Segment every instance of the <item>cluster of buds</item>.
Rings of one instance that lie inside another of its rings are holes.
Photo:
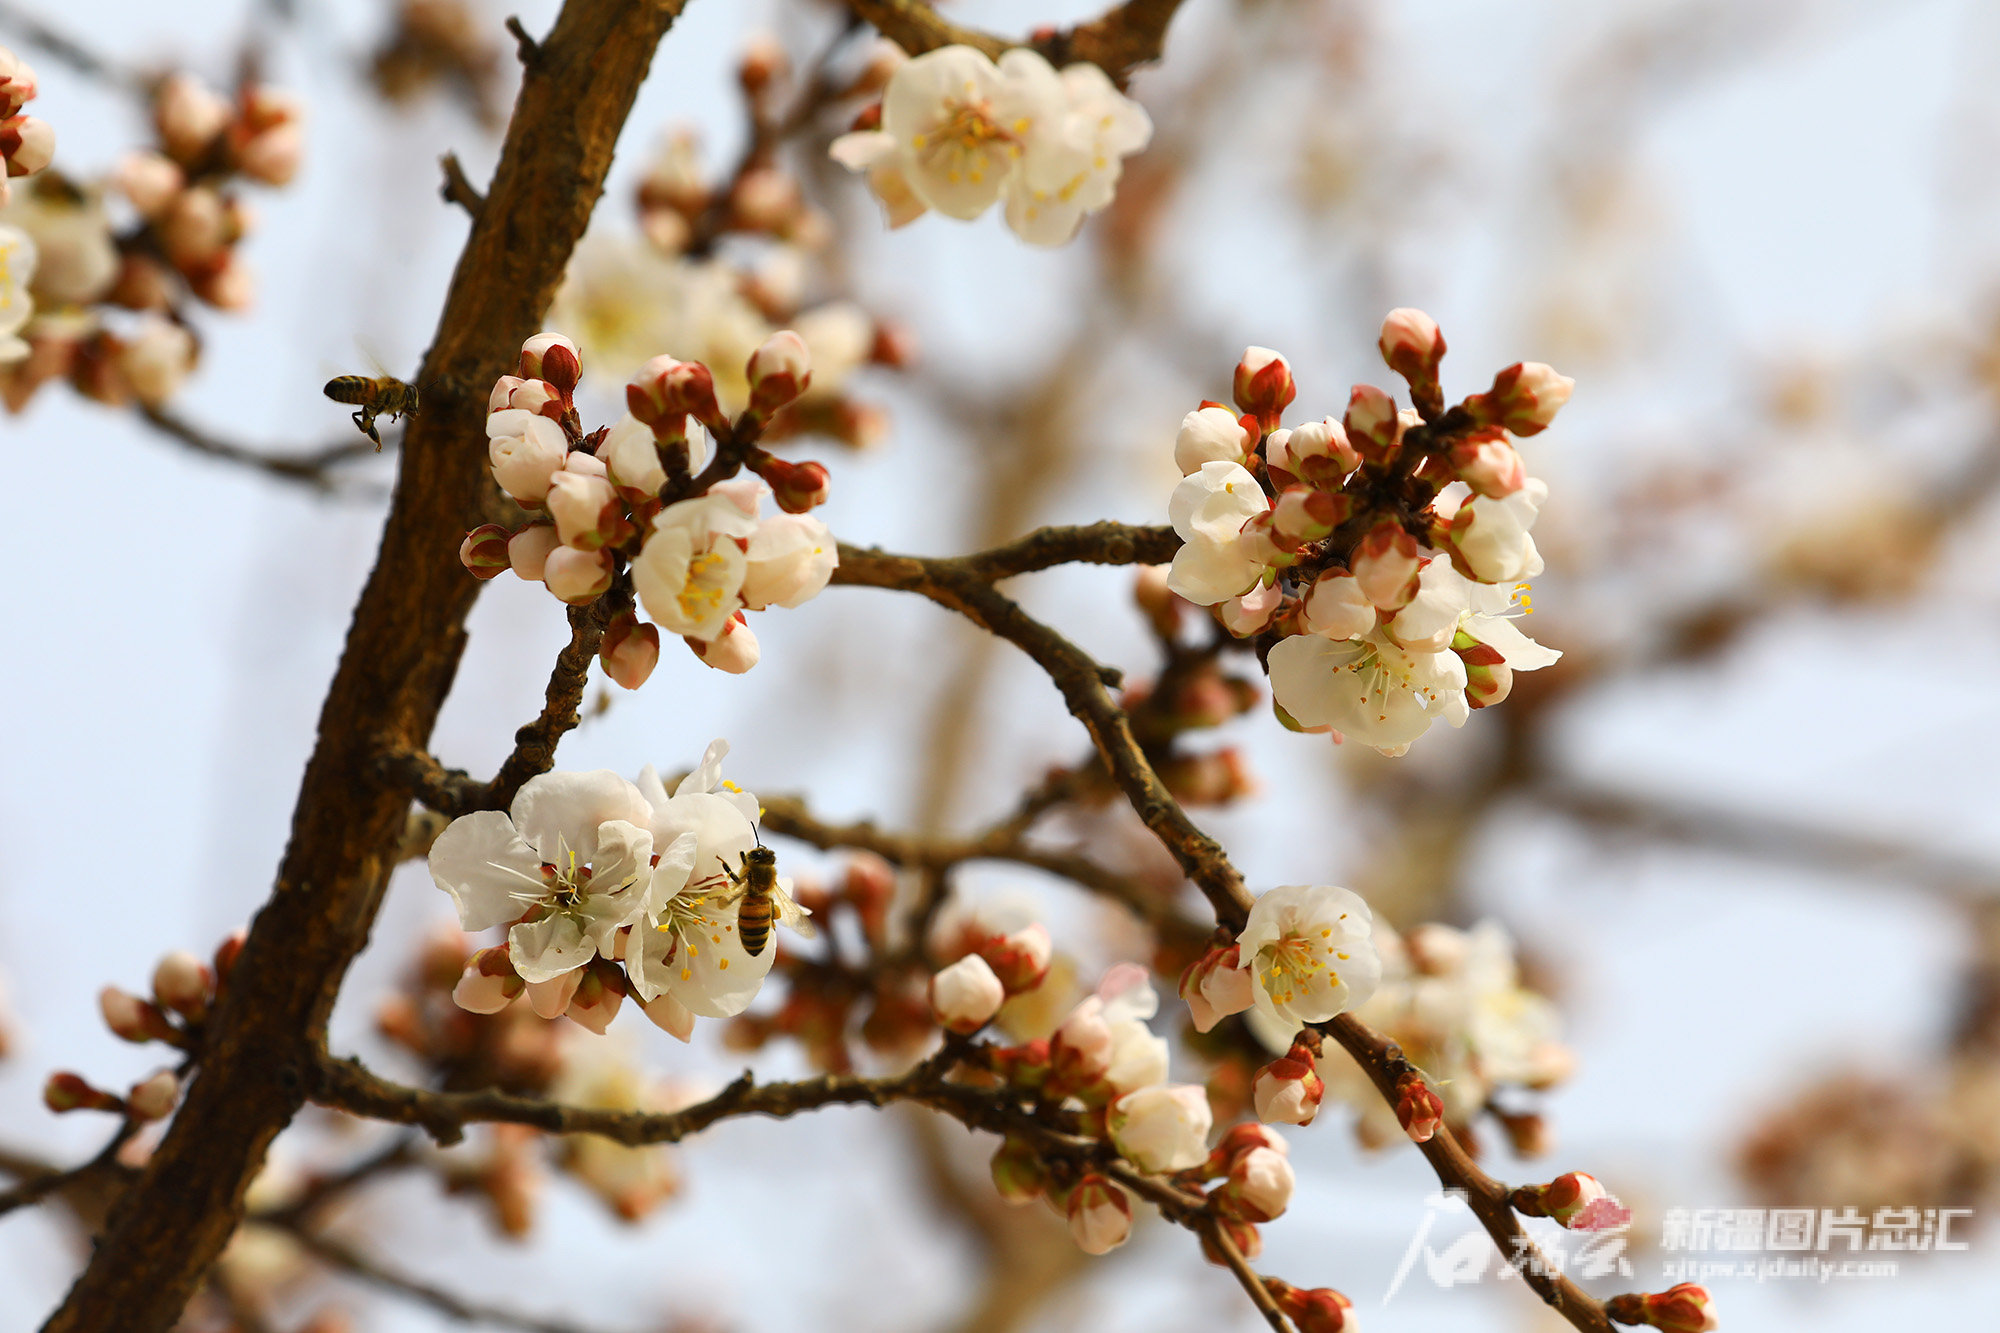
[[[1559,656],[1522,635],[1508,620],[1541,562],[1529,532],[1548,490],[1527,474],[1511,438],[1545,430],[1569,395],[1572,381],[1535,362],[1502,370],[1490,390],[1447,409],[1437,377],[1445,340],[1427,315],[1405,308],[1390,313],[1379,340],[1382,356],[1409,383],[1414,409],[1399,409],[1392,395],[1370,384],[1353,388],[1343,418],[1280,425],[1298,392],[1288,361],[1270,349],[1249,347],[1234,372],[1234,408],[1207,400],[1185,418],[1174,448],[1184,479],[1171,498],[1170,517],[1182,540],[1166,585],[1189,602],[1212,607],[1220,625],[1237,638],[1262,637],[1279,717],[1296,730],[1331,732],[1397,755],[1439,717],[1459,726],[1471,710],[1505,698],[1513,672],[1545,666]]]
[[[179,1075],[172,1070],[161,1070],[132,1085],[123,1097],[95,1088],[79,1075],[65,1071],[53,1072],[44,1087],[43,1100],[48,1109],[59,1114],[75,1110],[98,1110],[126,1116],[135,1121],[159,1121],[170,1115],[178,1103],[182,1087]]]
[[[1189,604],[1168,588],[1166,567],[1142,565],[1135,580],[1134,595],[1167,659],[1156,682],[1136,681],[1125,688],[1121,702],[1130,719],[1135,736],[1168,790],[1184,805],[1223,805],[1254,794],[1259,786],[1241,751],[1231,745],[1198,753],[1181,748],[1179,742],[1190,732],[1218,727],[1256,708],[1264,693],[1253,680],[1224,671],[1217,644],[1186,645],[1179,638]]]
[[[55,142],[54,130],[46,122],[23,112],[24,105],[36,97],[39,88],[33,70],[10,50],[0,46],[0,159],[4,159],[6,180],[32,175],[47,167],[53,158]],[[0,206],[9,201],[9,186],[0,179]]]
[[[408,103],[438,84],[461,96],[482,124],[495,129],[505,120],[499,85],[500,52],[485,22],[465,0],[401,0],[387,34],[370,59],[370,74],[376,91],[393,103]]]
[[[1610,1229],[1624,1225],[1631,1220],[1631,1213],[1593,1176],[1579,1172],[1569,1172],[1546,1184],[1523,1186],[1513,1191],[1510,1202],[1515,1211],[1525,1216],[1551,1218],[1567,1229],[1589,1231]]]
[[[993,914],[970,914],[961,917],[953,938],[939,942],[939,955],[956,958],[930,979],[928,996],[933,1016],[942,1028],[964,1035],[974,1033],[994,1019],[1008,1000],[1036,991],[1049,974],[1054,946],[1047,928],[1037,920],[993,920]]]
[[[1605,1303],[1606,1314],[1613,1320],[1623,1324],[1655,1327],[1668,1333],[1711,1333],[1719,1327],[1714,1298],[1705,1287],[1692,1283],[1681,1283],[1662,1293],[1616,1295]]]
[[[1325,1093],[1325,1084],[1318,1071],[1315,1049],[1302,1037],[1295,1041],[1286,1055],[1267,1064],[1257,1071],[1253,1084],[1253,1103],[1258,1120],[1267,1123],[1310,1125],[1317,1114]]]
[[[489,523],[466,534],[460,560],[477,578],[490,579],[509,569],[572,605],[587,605],[616,590],[617,605],[599,647],[604,669],[621,687],[637,689],[658,660],[661,628],[679,634],[703,663],[735,674],[750,670],[760,653],[744,612],[800,605],[824,588],[837,562],[837,547],[825,525],[808,514],[829,495],[828,475],[822,464],[781,460],[756,445],[769,417],[805,390],[812,374],[804,342],[785,330],[767,339],[749,358],[750,405],[732,420],[720,408],[708,366],[663,356],[648,362],[626,386],[627,416],[585,435],[574,404],[582,363],[574,343],[559,334],[540,334],[524,343],[517,374],[500,377],[489,398],[489,455],[495,481],[532,517],[516,529]],[[782,514],[759,518],[760,499],[772,493]],[[630,608],[633,593],[652,621],[641,623]],[[735,476],[745,466],[763,481]]]
[[[468,939],[458,930],[446,925],[423,938],[405,974],[376,1008],[377,1031],[422,1063],[426,1070],[453,1085],[498,1087],[521,1094],[545,1093],[561,1068],[560,1025],[533,1005],[493,1004],[496,993],[510,998],[525,989],[506,958],[506,946],[467,955]]]
[[[99,994],[100,1011],[107,1028],[120,1039],[137,1044],[160,1042],[192,1054],[200,1048],[204,1026],[243,946],[245,932],[239,930],[223,940],[209,964],[184,951],[169,952],[155,967],[150,1000],[117,987],[105,987]],[[109,1111],[141,1121],[164,1119],[178,1102],[182,1084],[177,1073],[164,1069],[133,1085],[123,1097],[96,1088],[74,1072],[56,1071],[44,1087],[44,1103],[56,1113],[82,1109]]]

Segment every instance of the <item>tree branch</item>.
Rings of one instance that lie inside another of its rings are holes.
[[[535,332],[601,191],[614,145],[658,42],[679,12],[682,0],[569,0],[526,71],[485,209],[474,221],[417,381],[425,385],[425,410],[410,421],[378,561],[360,598],[303,780],[289,844],[273,895],[257,915],[213,1016],[201,1073],[139,1180],[128,1190],[89,1265],[46,1327],[46,1333],[167,1333],[243,1216],[243,1197],[273,1138],[295,1115],[312,1080],[318,1042],[347,966],[365,943],[405,828],[408,788],[382,771],[382,750],[424,748],[465,646],[464,620],[481,586],[460,567],[455,547],[492,496],[481,431],[488,385],[515,362],[521,342]]]
[[[1127,0],[1096,20],[1065,31],[1050,30],[1038,33],[1027,43],[1059,67],[1079,60],[1096,64],[1121,85],[1136,66],[1160,59],[1166,30],[1181,0]],[[913,56],[952,44],[971,46],[995,59],[1017,43],[945,19],[925,0],[849,0],[849,9]]]
[[[303,484],[324,493],[335,489],[334,472],[339,466],[377,453],[377,447],[363,437],[334,444],[305,453],[286,455],[269,454],[217,438],[166,409],[142,405],[137,409],[142,418],[157,430],[196,453],[225,462],[249,467],[283,480]]]

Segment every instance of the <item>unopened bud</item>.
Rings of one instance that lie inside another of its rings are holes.
[[[1262,1067],[1254,1079],[1253,1098],[1256,1114],[1263,1122],[1309,1125],[1316,1115],[1324,1095],[1324,1084],[1316,1069],[1316,1059],[1311,1049],[1301,1041],[1295,1041],[1287,1055]]]
[[[785,77],[789,69],[789,60],[783,45],[771,34],[755,34],[747,43],[738,68],[739,79],[745,91],[754,98],[760,95],[773,84]]]
[[[1204,1174],[1210,1178],[1229,1175],[1236,1161],[1245,1154],[1260,1149],[1266,1149],[1288,1157],[1290,1147],[1276,1130],[1260,1122],[1248,1121],[1232,1126],[1215,1145],[1204,1168]]]
[[[1515,1113],[1496,1110],[1496,1118],[1500,1121],[1515,1156],[1522,1158],[1533,1158],[1545,1155],[1550,1150],[1553,1137],[1544,1116],[1531,1112]]]
[[[1352,1302],[1342,1294],[1332,1289],[1300,1289],[1278,1280],[1266,1278],[1265,1283],[1279,1309],[1290,1319],[1299,1333],[1354,1333],[1356,1322],[1352,1314]]]
[[[1267,442],[1267,463],[1276,475],[1328,491],[1336,491],[1347,476],[1360,465],[1361,456],[1350,442],[1343,424],[1329,418],[1303,424],[1289,431],[1274,432]]]
[[[43,1102],[50,1110],[59,1113],[82,1109],[122,1112],[126,1109],[124,1102],[116,1096],[96,1088],[78,1075],[65,1071],[59,1071],[51,1074],[44,1087]]]
[[[164,1070],[132,1086],[124,1101],[134,1117],[144,1120],[160,1120],[170,1114],[179,1100],[180,1082],[175,1073]]]
[[[626,385],[627,406],[633,416],[655,430],[656,437],[669,441],[685,438],[685,417],[691,415],[714,432],[725,432],[728,424],[717,403],[710,371],[700,362],[683,362],[669,356],[659,356],[647,361]]]
[[[830,477],[824,466],[814,461],[792,463],[772,457],[761,465],[758,472],[772,488],[774,499],[780,508],[789,513],[805,513],[826,501],[830,493]]]
[[[1238,1155],[1231,1167],[1228,1180],[1216,1196],[1218,1205],[1226,1214],[1252,1223],[1267,1223],[1282,1215],[1288,1207],[1295,1188],[1296,1178],[1285,1153],[1260,1146]]]
[[[456,1005],[470,1012],[489,1015],[503,1009],[522,993],[526,985],[512,966],[509,946],[503,945],[478,950],[466,960],[463,971],[452,993]]]
[[[798,398],[811,383],[810,356],[804,341],[797,332],[787,329],[773,334],[753,352],[746,368],[751,389],[750,410],[761,416],[767,416]]]
[[[530,581],[541,581],[545,578],[547,557],[562,545],[553,523],[534,523],[523,528],[509,538],[507,550],[510,565],[519,578]]]
[[[114,168],[109,182],[113,188],[124,194],[141,216],[151,218],[160,214],[186,186],[186,178],[180,167],[168,158],[151,151],[134,151],[125,155]]]
[[[732,674],[745,674],[760,660],[760,649],[756,638],[739,611],[724,627],[723,631],[714,640],[706,641],[684,636],[684,641],[704,664]]]
[[[1031,923],[1009,934],[991,936],[979,945],[977,952],[985,961],[1010,997],[1038,988],[1047,975],[1053,954],[1052,940],[1047,928],[1039,922]]]
[[[543,581],[554,596],[571,605],[586,605],[610,589],[613,576],[613,568],[609,553],[603,550],[583,550],[570,546],[560,545],[548,553],[543,566]]]
[[[1309,486],[1301,485],[1289,488],[1279,495],[1272,511],[1272,526],[1279,534],[1296,542],[1316,541],[1330,534],[1352,505],[1348,497],[1335,495]]]
[[[52,161],[55,147],[54,128],[45,121],[31,115],[16,115],[0,121],[0,157],[4,157],[7,177],[22,177],[41,171]]]
[[[1455,635],[1450,646],[1464,663],[1467,680],[1465,694],[1468,705],[1476,709],[1494,705],[1504,701],[1510,692],[1513,673],[1502,654],[1491,646],[1478,641],[1461,629]]]
[[[1405,1073],[1397,1083],[1395,1110],[1400,1124],[1414,1143],[1430,1142],[1442,1124],[1444,1111],[1441,1101],[1421,1076],[1415,1073]]]
[[[1368,600],[1355,576],[1340,570],[1333,570],[1322,574],[1308,592],[1304,602],[1305,626],[1308,631],[1335,640],[1352,639],[1375,629],[1378,619],[1375,606]]]
[[[1185,416],[1175,443],[1174,459],[1185,476],[1198,472],[1207,462],[1224,461],[1243,464],[1257,442],[1256,424],[1252,418],[1240,418],[1218,402],[1204,401],[1201,407]]]
[[[495,524],[485,524],[468,532],[459,549],[459,557],[463,566],[478,579],[488,580],[511,568],[512,562],[509,550],[511,535],[505,527]]]
[[[1445,341],[1436,322],[1424,312],[1411,308],[1399,308],[1388,313],[1378,338],[1378,347],[1387,365],[1413,386],[1436,384],[1439,363],[1446,350]]]
[[[1254,1259],[1262,1254],[1262,1237],[1255,1224],[1242,1219],[1226,1216],[1218,1216],[1216,1223],[1218,1230],[1227,1237],[1231,1245],[1240,1257],[1247,1260]],[[1221,1266],[1229,1266],[1229,1261],[1209,1235],[1204,1235],[1201,1244],[1202,1252],[1209,1262]]]
[[[1358,589],[1371,605],[1383,611],[1397,611],[1415,598],[1419,585],[1420,554],[1416,541],[1394,520],[1384,519],[1368,532],[1356,548],[1351,564]]]
[[[1247,638],[1262,631],[1284,604],[1283,591],[1274,583],[1269,584],[1259,583],[1243,594],[1223,601],[1217,608],[1218,617],[1226,629],[1236,638]]]
[[[592,959],[581,971],[583,975],[564,1012],[566,1017],[598,1035],[603,1035],[622,1004],[626,991],[625,976],[616,964],[601,956]]]
[[[940,1025],[965,1036],[977,1031],[993,1018],[1006,998],[1005,989],[984,958],[975,953],[969,954],[935,974],[929,981],[928,996],[933,1017]]]
[[[224,130],[230,120],[231,110],[228,102],[192,75],[176,73],[161,81],[155,93],[154,119],[162,141],[171,155],[184,162],[198,158]]]
[[[214,986],[214,975],[210,968],[189,952],[175,951],[164,956],[157,965],[153,978],[153,993],[157,1002],[190,1019],[199,1019],[206,1011]]]
[[[658,662],[661,644],[657,626],[639,621],[628,609],[613,617],[600,642],[600,659],[607,676],[626,690],[636,690],[648,679]]]
[[[528,339],[521,347],[518,375],[525,379],[546,381],[557,391],[566,407],[570,404],[581,375],[580,352],[569,338],[557,333],[542,333]]]
[[[1149,565],[1140,567],[1135,580],[1134,598],[1156,634],[1163,640],[1172,641],[1178,633],[1184,602],[1168,587],[1169,566]]]
[[[156,1040],[172,1042],[178,1039],[178,1033],[158,1007],[117,987],[105,987],[100,992],[99,999],[101,1014],[113,1034],[128,1042],[143,1043]]]
[[[1571,396],[1575,380],[1558,373],[1544,363],[1517,363],[1498,373],[1489,392],[1467,398],[1463,406],[1479,423],[1501,427],[1519,436],[1530,436],[1546,429]]]
[[[1651,1326],[1672,1333],[1708,1333],[1719,1328],[1714,1299],[1705,1287],[1691,1283],[1681,1283],[1661,1294],[1623,1294],[1612,1297],[1605,1303],[1605,1313],[1619,1323]]]
[[[1502,430],[1488,429],[1454,442],[1449,453],[1453,470],[1475,493],[1495,498],[1503,498],[1519,490],[1526,480],[1525,462]]]
[[[873,941],[881,941],[886,935],[889,909],[896,895],[896,875],[894,867],[878,854],[863,851],[852,854],[847,862],[841,891],[859,918],[864,932]]]
[[[1237,532],[1236,548],[1244,558],[1266,566],[1283,568],[1298,563],[1301,543],[1277,531],[1274,525],[1272,512],[1268,509],[1251,516]]]
[[[212,959],[217,991],[226,983],[247,940],[247,929],[239,927],[223,940]]]
[[[610,543],[621,524],[622,514],[614,488],[608,478],[565,468],[552,474],[544,504],[555,521],[558,534],[563,544],[594,552]]]
[[[11,51],[0,47],[0,115],[13,114],[38,95],[38,80],[32,68]]]
[[[1384,463],[1394,454],[1400,442],[1404,424],[1393,400],[1387,393],[1372,385],[1358,385],[1353,388],[1343,424],[1350,443],[1365,462]]]
[[[1102,1255],[1122,1245],[1129,1236],[1131,1227],[1131,1208],[1129,1200],[1122,1188],[1100,1175],[1086,1174],[1071,1192],[1068,1204],[1068,1218],[1071,1235],[1079,1247],[1087,1254]]]
[[[1631,1214],[1598,1180],[1585,1173],[1571,1171],[1546,1184],[1517,1187],[1510,1199],[1513,1209],[1525,1216],[1551,1218],[1566,1228],[1587,1231],[1613,1228],[1630,1221]]]
[[[1234,399],[1241,412],[1258,417],[1265,431],[1277,429],[1283,409],[1296,397],[1296,388],[1290,366],[1282,355],[1270,349],[1252,346],[1247,348],[1235,369],[1233,384]]]
[[[1006,1138],[991,1160],[992,1177],[997,1191],[1002,1199],[1011,1204],[1028,1204],[1041,1197],[1049,1186],[1047,1170],[1038,1153],[1023,1139],[1011,1135]]]
[[[489,397],[488,413],[514,409],[519,409],[560,422],[565,411],[561,395],[554,385],[545,380],[506,375],[498,378]]]

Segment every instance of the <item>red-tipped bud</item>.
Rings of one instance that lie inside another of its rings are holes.
[[[584,550],[569,546],[558,546],[547,554],[543,567],[543,581],[554,596],[571,605],[586,605],[609,590],[613,576],[613,566],[608,552],[601,550]]]
[[[1383,519],[1362,538],[1351,561],[1352,572],[1361,593],[1374,607],[1384,611],[1399,610],[1413,599],[1418,591],[1421,561],[1417,542],[1395,520]]]
[[[519,361],[519,377],[547,381],[560,396],[565,406],[570,405],[581,374],[580,354],[575,344],[560,333],[543,333],[530,338],[522,346]]]
[[[726,624],[722,632],[715,639],[706,641],[684,636],[684,641],[705,665],[733,674],[745,674],[760,661],[760,644],[739,610]]]
[[[714,432],[725,432],[728,426],[716,400],[712,376],[707,367],[699,362],[684,362],[668,356],[659,356],[647,361],[626,385],[627,408],[639,420],[654,429],[656,436],[664,441],[685,439],[685,417],[691,415]]]
[[[1238,417],[1221,404],[1205,400],[1201,407],[1185,416],[1175,443],[1175,460],[1184,476],[1197,472],[1208,462],[1224,461],[1242,464],[1257,444],[1259,429],[1255,417]]]
[[[1130,1235],[1131,1209],[1129,1200],[1122,1188],[1100,1175],[1087,1173],[1070,1193],[1067,1211],[1071,1235],[1080,1248],[1091,1255],[1101,1255],[1122,1245]]]
[[[759,473],[772,488],[774,501],[788,513],[805,513],[826,501],[830,493],[830,477],[824,466],[814,461],[792,463],[772,457],[758,468]]]
[[[1271,525],[1281,537],[1297,542],[1316,541],[1330,534],[1345,516],[1352,503],[1347,497],[1302,485],[1286,489],[1278,498],[1272,512]]]
[[[1414,387],[1436,383],[1439,364],[1446,350],[1445,341],[1436,322],[1423,312],[1412,308],[1400,308],[1390,312],[1383,325],[1378,340],[1378,347],[1387,365]]]
[[[1256,1259],[1262,1252],[1261,1234],[1254,1223],[1233,1217],[1219,1216],[1216,1225],[1228,1238],[1235,1251],[1245,1260]],[[1228,1261],[1209,1235],[1204,1235],[1201,1244],[1202,1252],[1209,1262],[1221,1266],[1228,1266]]]
[[[498,379],[489,397],[489,413],[513,409],[519,409],[560,422],[568,405],[556,386],[545,380],[506,375]]]
[[[1231,1165],[1228,1180],[1216,1195],[1217,1207],[1230,1216],[1252,1223],[1268,1223],[1286,1212],[1297,1181],[1285,1153],[1271,1148],[1259,1147],[1238,1155]]]
[[[1337,490],[1347,476],[1361,464],[1361,456],[1349,439],[1344,424],[1328,419],[1303,424],[1291,430],[1274,432],[1266,443],[1267,463],[1274,473],[1328,491]]]
[[[593,959],[581,970],[583,974],[564,1012],[564,1016],[596,1034],[603,1035],[622,1004],[627,988],[624,973],[615,963],[601,956]]]
[[[247,930],[240,927],[222,940],[213,959],[213,967],[218,991],[227,981],[235,963],[247,941]]]
[[[53,158],[55,143],[54,129],[46,122],[31,115],[16,115],[0,121],[0,157],[4,157],[7,177],[18,177],[31,175],[47,167]]]
[[[509,553],[509,543],[512,535],[505,527],[495,524],[486,524],[469,531],[460,547],[459,557],[463,566],[478,579],[487,580],[496,577],[510,568],[512,563]]]
[[[1296,1040],[1288,1055],[1266,1065],[1257,1072],[1253,1087],[1253,1101],[1258,1118],[1268,1123],[1310,1124],[1316,1115],[1324,1095],[1324,1084],[1316,1069],[1316,1059],[1311,1049]]]
[[[117,1036],[129,1042],[143,1043],[155,1040],[173,1042],[178,1039],[178,1033],[160,1008],[116,987],[104,987],[99,994],[100,1010],[108,1028]]]
[[[747,94],[754,98],[785,77],[789,69],[789,59],[782,45],[770,34],[759,34],[752,37],[746,46],[738,68],[739,81]]]
[[[978,946],[977,952],[986,962],[1009,997],[1036,989],[1046,977],[1053,954],[1052,940],[1047,928],[1037,921],[1009,934],[991,936]]]
[[[772,335],[752,353],[748,363],[747,373],[751,389],[750,410],[761,416],[767,416],[798,398],[811,383],[810,357],[804,340],[794,330],[782,330]]]
[[[1400,1124],[1414,1143],[1430,1142],[1442,1124],[1444,1111],[1441,1101],[1419,1074],[1405,1073],[1397,1084],[1395,1109]]]
[[[994,1185],[1001,1198],[1011,1204],[1028,1204],[1043,1196],[1049,1185],[1047,1169],[1040,1157],[1026,1141],[1014,1136],[1008,1136],[990,1161]]]
[[[141,1120],[160,1120],[170,1114],[178,1102],[181,1089],[179,1077],[171,1071],[163,1070],[132,1086],[125,1100],[131,1114]]]
[[[512,966],[509,945],[503,944],[477,951],[466,960],[463,971],[453,991],[453,999],[460,1007],[472,1013],[489,1014],[502,1010],[524,991],[525,983]]]
[[[1586,1231],[1613,1228],[1629,1222],[1632,1214],[1599,1182],[1587,1173],[1571,1172],[1558,1177],[1546,1185],[1521,1186],[1514,1191],[1510,1201],[1515,1210],[1526,1216],[1550,1217],[1566,1228]]]
[[[1401,441],[1403,423],[1394,401],[1387,393],[1372,385],[1358,385],[1353,388],[1343,424],[1348,439],[1363,460],[1380,464],[1393,455]]]
[[[1289,1156],[1289,1145],[1276,1130],[1262,1123],[1251,1121],[1231,1126],[1211,1151],[1203,1172],[1209,1178],[1229,1175],[1238,1159],[1245,1154],[1260,1149],[1267,1149],[1283,1156]]]
[[[659,660],[661,641],[657,626],[641,622],[629,610],[618,613],[606,628],[600,644],[600,659],[607,676],[626,690],[637,690],[649,677]]]
[[[1296,388],[1290,366],[1282,355],[1270,349],[1252,346],[1247,348],[1235,369],[1233,383],[1234,399],[1240,411],[1257,417],[1265,431],[1277,429],[1284,408],[1296,397]]]
[[[1450,647],[1464,662],[1467,677],[1466,698],[1469,706],[1476,709],[1494,705],[1503,701],[1511,691],[1512,670],[1498,650],[1475,639],[1464,630],[1456,632]]]
[[[158,1003],[192,1020],[197,1020],[205,1014],[214,991],[215,980],[213,971],[192,954],[176,950],[164,956],[157,965],[153,978],[154,997]]]
[[[1250,517],[1238,532],[1236,547],[1245,558],[1267,566],[1282,568],[1295,564],[1300,557],[1300,542],[1279,532],[1274,525],[1273,512],[1267,509]]]
[[[545,578],[548,556],[563,544],[553,523],[532,523],[511,535],[507,547],[508,558],[515,573],[524,580],[541,581]]]
[[[1006,998],[1005,989],[984,958],[975,953],[967,955],[934,975],[928,984],[928,997],[933,1017],[942,1026],[953,1032],[968,1035],[977,1031],[993,1018]]]
[[[1331,1289],[1298,1289],[1278,1280],[1265,1278],[1266,1286],[1279,1308],[1293,1323],[1299,1333],[1353,1333],[1357,1323],[1351,1313],[1352,1303],[1343,1294]]]
[[[123,1112],[126,1107],[122,1099],[94,1087],[78,1075],[65,1071],[59,1071],[51,1074],[44,1088],[43,1101],[50,1110],[59,1113],[82,1109]]]
[[[1479,423],[1501,427],[1519,436],[1530,436],[1546,429],[1571,396],[1575,380],[1559,374],[1544,363],[1517,363],[1498,373],[1489,392],[1467,398],[1463,406]]]
[[[994,1070],[1014,1086],[1030,1089],[1039,1088],[1046,1082],[1051,1071],[1051,1042],[1046,1039],[1037,1039],[1017,1046],[995,1049],[991,1056]]]
[[[1719,1328],[1714,1299],[1706,1288],[1692,1283],[1681,1283],[1663,1293],[1647,1294],[1623,1294],[1610,1298],[1605,1305],[1607,1316],[1620,1323],[1650,1326],[1673,1333],[1708,1333]]]
[[[1453,442],[1449,456],[1454,473],[1476,493],[1495,498],[1504,498],[1520,489],[1526,479],[1525,462],[1504,432],[1496,428],[1490,428]]]

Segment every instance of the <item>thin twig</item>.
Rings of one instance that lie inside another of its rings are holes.
[[[485,205],[484,195],[469,180],[455,152],[447,152],[439,159],[444,178],[440,196],[446,201],[459,205],[476,221]]]
[[[0,3],[0,25],[17,34],[23,43],[43,52],[77,72],[115,87],[120,91],[140,96],[150,96],[152,82],[144,76],[96,53],[80,42],[14,5]]]
[[[374,455],[376,447],[365,439],[332,444],[311,452],[291,455],[268,454],[215,437],[166,409],[141,405],[138,410],[143,419],[164,434],[197,453],[226,462],[250,467],[287,481],[301,483],[320,491],[333,491],[336,486],[335,470],[343,464]]]

